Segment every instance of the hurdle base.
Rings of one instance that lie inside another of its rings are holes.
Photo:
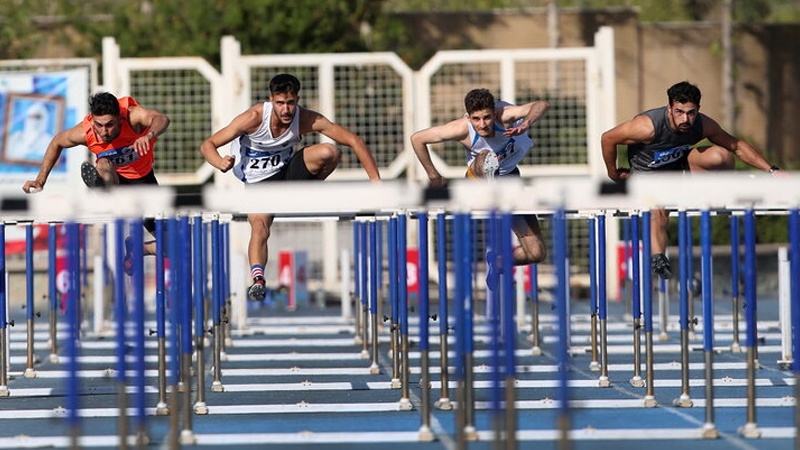
[[[649,395],[644,397],[643,404],[644,407],[652,408],[658,406],[658,403],[654,396],[649,396]]]
[[[220,353],[220,361],[224,362],[228,361],[228,356],[226,352],[222,351]]]
[[[370,359],[371,356],[369,351],[365,349],[360,352],[360,358],[363,359]]]
[[[56,354],[50,354],[49,357],[49,362],[53,364],[58,364],[59,362],[59,356]]]
[[[214,381],[213,380],[211,389],[213,393],[214,392],[221,393],[225,391],[223,384],[219,381]]]
[[[135,442],[138,447],[141,447],[148,446],[150,442],[150,438],[145,430],[142,430],[138,431],[135,437]]]
[[[751,439],[760,438],[762,434],[761,430],[756,423],[747,423],[738,429],[740,435],[745,438]]]
[[[209,409],[205,402],[196,402],[193,409],[194,409],[194,413],[197,415],[208,415],[209,413]]]
[[[182,430],[180,436],[180,443],[183,445],[194,445],[196,442],[196,438],[194,434],[191,430]]]
[[[599,362],[597,361],[591,361],[589,365],[589,370],[593,372],[599,372],[601,367]]]
[[[421,426],[418,433],[418,442],[432,442],[436,439],[430,427],[426,426]]]
[[[598,387],[607,388],[607,387],[611,387],[612,384],[610,378],[606,376],[601,376],[598,381]]]
[[[469,425],[464,428],[464,435],[466,440],[469,441],[477,441],[479,440],[479,436],[476,428],[472,425]]]
[[[705,423],[701,430],[701,437],[704,439],[718,439],[720,435],[718,430],[713,423]]]
[[[630,385],[634,387],[638,387],[640,388],[645,386],[645,382],[644,381],[640,375],[637,375],[632,377],[629,381]]]
[[[680,397],[674,400],[673,401],[673,405],[677,407],[689,408],[693,407],[693,402],[689,396],[687,395],[681,395]]]
[[[356,335],[354,338],[354,343],[355,345],[359,345],[362,344],[362,340],[360,336]]]
[[[390,388],[393,389],[399,389],[402,387],[402,383],[399,378],[393,378],[390,382]]]
[[[370,374],[375,375],[380,374],[381,372],[380,368],[377,363],[373,363],[370,367],[369,372],[370,370]]]
[[[741,353],[742,351],[740,344],[736,342],[733,342],[730,347],[730,351],[733,353]]]
[[[448,410],[448,411],[453,409],[453,404],[449,398],[440,398],[434,403],[434,407],[440,410]]]
[[[659,341],[664,342],[669,340],[670,338],[668,334],[666,333],[660,333],[658,337]]]
[[[413,405],[410,400],[411,399],[405,398],[401,398],[398,404],[399,410],[404,411],[408,411],[413,409]]]
[[[155,415],[160,416],[166,416],[170,414],[170,410],[167,404],[163,402],[159,402],[156,406],[155,411]]]
[[[6,385],[2,385],[1,387],[0,385],[0,397],[9,397],[10,395],[10,391]]]
[[[781,359],[776,362],[781,369],[786,370],[790,369],[793,363],[793,359]]]
[[[227,347],[232,347],[234,346],[234,342],[230,337],[226,337],[224,340],[224,345]]]
[[[27,379],[33,378],[37,378],[37,374],[35,369],[31,368],[26,368],[23,374],[24,378],[29,378]]]
[[[536,346],[531,348],[531,354],[534,356],[541,356],[543,353],[542,349],[540,347]]]

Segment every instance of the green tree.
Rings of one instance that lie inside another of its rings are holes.
[[[219,60],[219,43],[222,36],[231,35],[241,42],[243,52],[249,54],[303,53],[368,51],[362,35],[362,27],[378,16],[382,2],[366,0],[329,0],[321,2],[317,0],[294,0],[290,2],[273,0],[199,0],[188,2],[181,0],[149,0],[140,2],[119,2],[112,11],[112,23],[90,24],[87,28],[97,43],[102,36],[115,36],[123,54],[141,56],[201,56],[212,62]]]
[[[25,0],[0,1],[0,58],[5,59],[13,59],[30,57],[33,53],[41,40],[41,33],[31,32],[33,24],[33,17],[31,9],[27,6]]]

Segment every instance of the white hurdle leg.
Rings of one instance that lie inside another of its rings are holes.
[[[781,358],[776,362],[780,365],[788,368],[793,361],[792,354],[792,340],[790,286],[790,263],[788,254],[788,250],[785,246],[778,249],[778,273],[779,285],[778,289],[779,311],[779,324],[781,332]]]

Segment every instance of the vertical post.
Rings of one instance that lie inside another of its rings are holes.
[[[212,259],[212,277],[213,283],[211,307],[213,325],[214,347],[213,351],[214,355],[213,359],[214,369],[212,388],[212,392],[224,392],[224,386],[221,380],[222,371],[221,368],[222,356],[221,354],[223,346],[224,338],[222,330],[221,313],[222,303],[222,283],[218,283],[222,277],[221,276],[222,267],[221,260],[220,231],[219,216],[215,214],[212,218],[210,231],[211,235]],[[200,371],[198,376],[202,376],[204,372]]]
[[[194,321],[194,335],[196,362],[197,388],[196,400],[194,406],[194,412],[198,415],[208,415],[208,408],[205,399],[205,328],[206,324],[205,309],[205,287],[203,282],[204,278],[202,274],[206,271],[203,241],[204,230],[202,217],[199,213],[192,216],[192,229],[193,283],[193,298],[195,314]],[[217,280],[213,279],[215,288]]]
[[[487,291],[487,312],[490,337],[490,356],[491,384],[490,404],[495,448],[501,448],[504,436],[503,429],[504,416],[503,411],[503,376],[501,372],[504,367],[501,360],[502,332],[500,323],[501,311],[501,295],[504,291],[505,277],[501,279],[493,281],[491,287]],[[503,259],[507,258],[501,245],[501,220],[496,211],[492,210],[486,223],[487,229],[486,235],[487,255],[487,271],[497,270],[498,258]]]
[[[419,323],[420,333],[419,338],[421,375],[420,379],[421,399],[421,425],[418,434],[419,441],[430,442],[434,440],[434,435],[431,429],[430,414],[430,380],[429,349],[429,290],[428,277],[429,273],[428,260],[428,213],[420,212],[418,216],[419,278],[419,297]]]
[[[687,259],[692,257],[687,249],[687,234],[688,228],[686,224],[687,220],[686,210],[680,209],[678,213],[678,231],[679,249],[678,253],[679,267],[679,315],[681,339],[681,385],[682,389],[679,397],[673,401],[674,405],[680,407],[692,407],[693,403],[690,396],[689,377],[689,349],[688,345],[690,320],[689,315],[689,285],[687,282],[688,263]]]
[[[368,306],[369,295],[368,290],[369,276],[368,269],[367,224],[363,222],[357,222],[359,233],[360,249],[359,270],[361,275],[360,280],[361,315],[362,319],[361,338],[362,345],[361,358],[367,360],[370,356],[368,348],[369,342],[368,329],[369,331]]]
[[[398,261],[399,277],[399,296],[398,300],[399,304],[400,334],[400,346],[401,358],[400,362],[401,396],[398,407],[402,410],[409,410],[413,408],[410,399],[410,381],[408,321],[407,262],[407,217],[406,213],[401,213],[398,218],[398,248],[399,256]]]
[[[791,318],[793,334],[792,337],[792,369],[795,375],[795,399],[800,395],[800,211],[796,206],[790,210],[789,219],[790,268],[791,278],[790,282],[791,296]],[[795,409],[794,413],[795,421],[795,430],[800,429],[800,402],[795,402]],[[800,448],[800,438],[795,436],[794,449]]]
[[[513,259],[513,253],[511,235],[508,230],[512,229],[513,218],[511,212],[504,212],[501,216],[499,237],[504,263],[502,299],[501,297],[502,309],[500,315],[502,322],[502,328],[503,344],[502,348],[504,373],[505,427],[505,450],[515,450],[517,446],[516,436],[517,424],[515,381],[516,360],[515,355],[517,331],[515,325],[514,314],[515,310],[513,279],[513,271],[510,263]]]
[[[448,274],[448,270],[446,220],[446,215],[443,211],[437,214],[436,224],[437,246],[437,264],[439,284],[438,289],[438,311],[440,348],[440,374],[441,388],[440,397],[435,404],[435,407],[441,410],[451,410],[453,406],[449,398],[448,349],[448,337],[449,333],[448,324],[449,320],[448,315],[448,284],[447,280]]]
[[[642,267],[645,269],[641,271],[642,276],[643,296],[644,326],[646,345],[646,394],[644,400],[644,407],[654,407],[658,405],[654,395],[654,373],[653,308],[652,301],[653,293],[651,263],[652,258],[651,251],[652,246],[651,237],[651,211],[642,211]]]
[[[57,273],[56,269],[57,263],[57,227],[55,223],[48,224],[48,287],[49,309],[50,354],[49,359],[51,363],[55,364],[59,363],[58,352],[57,328],[59,305],[59,295],[57,287]]]
[[[463,266],[466,291],[464,297],[464,320],[463,324],[464,358],[464,383],[465,437],[471,441],[477,440],[478,436],[475,423],[474,388],[474,323],[474,308],[472,283],[473,275],[472,270],[474,253],[473,242],[474,236],[472,229],[473,222],[471,215],[467,212],[464,224],[464,240],[461,244],[465,249],[462,262]]]
[[[740,294],[739,290],[740,284],[740,265],[739,267],[740,257],[739,248],[740,244],[739,217],[732,212],[729,219],[730,227],[731,268],[731,284],[732,306],[732,326],[733,340],[731,346],[731,352],[740,354],[741,350],[739,336],[740,306]]]
[[[134,348],[133,369],[135,385],[135,394],[134,398],[136,433],[136,443],[139,448],[146,446],[149,441],[146,428],[145,361],[145,312],[144,289],[143,234],[143,226],[141,218],[130,221],[132,243],[134,250],[132,254],[132,299],[133,323],[136,331],[134,335]]]
[[[608,341],[607,328],[607,296],[606,255],[607,251],[606,228],[606,212],[601,212],[597,218],[597,233],[598,261],[597,265],[598,271],[598,310],[600,326],[600,355],[601,359],[600,374],[598,382],[598,387],[611,387],[611,382],[608,372],[608,349],[607,345]]]
[[[380,374],[379,357],[378,314],[378,271],[379,263],[377,245],[377,230],[376,221],[373,217],[368,223],[369,247],[369,305],[371,332],[371,355],[370,374]]]
[[[6,397],[10,396],[10,391],[8,388],[8,356],[7,310],[6,260],[5,253],[5,223],[0,220],[0,397]]]
[[[565,210],[558,208],[555,212],[553,219],[553,259],[555,267],[556,279],[555,301],[558,312],[558,367],[559,387],[557,392],[558,404],[557,426],[558,434],[558,449],[565,450],[570,448],[569,432],[570,428],[568,375],[569,363],[569,345],[567,341],[569,321],[567,304],[568,300],[568,278],[566,262],[567,258],[567,236]]]
[[[165,282],[165,259],[164,230],[164,219],[160,215],[155,219],[156,247],[155,263],[156,265],[155,279],[156,285],[156,329],[158,353],[158,400],[154,414],[161,416],[170,414],[166,394],[167,388],[166,369],[166,305]]]
[[[390,349],[392,360],[392,374],[390,385],[391,389],[398,389],[402,386],[400,378],[400,364],[399,359],[400,355],[399,340],[400,336],[399,323],[399,282],[398,255],[399,251],[398,246],[397,223],[398,221],[397,216],[392,216],[389,221],[388,232],[389,236],[388,239],[389,259],[388,263],[389,279],[390,327]]]
[[[598,311],[597,288],[597,235],[596,219],[592,217],[588,219],[589,237],[589,282],[590,321],[591,319],[590,328],[591,358],[589,366],[590,371],[599,371],[600,367],[598,360],[598,319],[597,315]]]
[[[702,262],[701,266],[702,280],[703,326],[705,367],[705,397],[706,402],[705,415],[706,420],[702,428],[702,437],[707,438],[719,438],[719,433],[714,422],[714,407],[713,364],[714,360],[713,355],[713,330],[714,326],[713,303],[713,288],[711,244],[711,218],[709,209],[703,209],[701,213],[701,256]]]
[[[116,336],[116,358],[117,364],[116,368],[118,408],[119,412],[118,426],[119,448],[125,450],[128,445],[128,394],[126,388],[127,384],[126,339],[126,327],[127,305],[124,269],[124,255],[122,251],[116,251],[115,256],[115,272],[114,285]],[[124,219],[118,218],[115,222],[115,247],[120,250],[124,248],[126,224]]]
[[[69,221],[66,225],[67,267],[67,279],[66,312],[69,328],[69,336],[65,347],[68,363],[66,368],[68,373],[66,380],[68,423],[71,449],[79,449],[80,426],[79,403],[80,398],[78,373],[79,365],[78,361],[79,355],[78,342],[80,338],[80,321],[78,304],[80,300],[80,237],[79,224]]]
[[[630,384],[635,387],[642,387],[644,384],[641,374],[641,295],[641,268],[640,257],[641,253],[640,240],[640,218],[637,210],[631,214],[630,220],[631,224],[631,244],[632,254],[630,270],[632,274],[631,303],[633,338],[633,375],[630,380]]]
[[[761,431],[756,423],[755,386],[755,374],[758,364],[756,356],[758,342],[757,337],[757,295],[756,286],[757,274],[755,242],[756,238],[755,213],[752,208],[747,208],[744,218],[745,264],[744,273],[746,334],[746,375],[747,383],[746,392],[747,396],[746,415],[746,423],[739,429],[739,433],[745,438],[757,438],[761,436]]]
[[[35,352],[34,349],[34,289],[33,234],[33,221],[25,225],[26,247],[26,303],[27,357],[27,364],[24,373],[24,378],[36,378],[37,374],[34,365]]]

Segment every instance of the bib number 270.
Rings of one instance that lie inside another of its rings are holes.
[[[272,155],[272,156],[260,158],[254,158],[250,160],[249,165],[249,169],[265,169],[271,166],[276,166],[280,164],[281,159],[280,155]]]

